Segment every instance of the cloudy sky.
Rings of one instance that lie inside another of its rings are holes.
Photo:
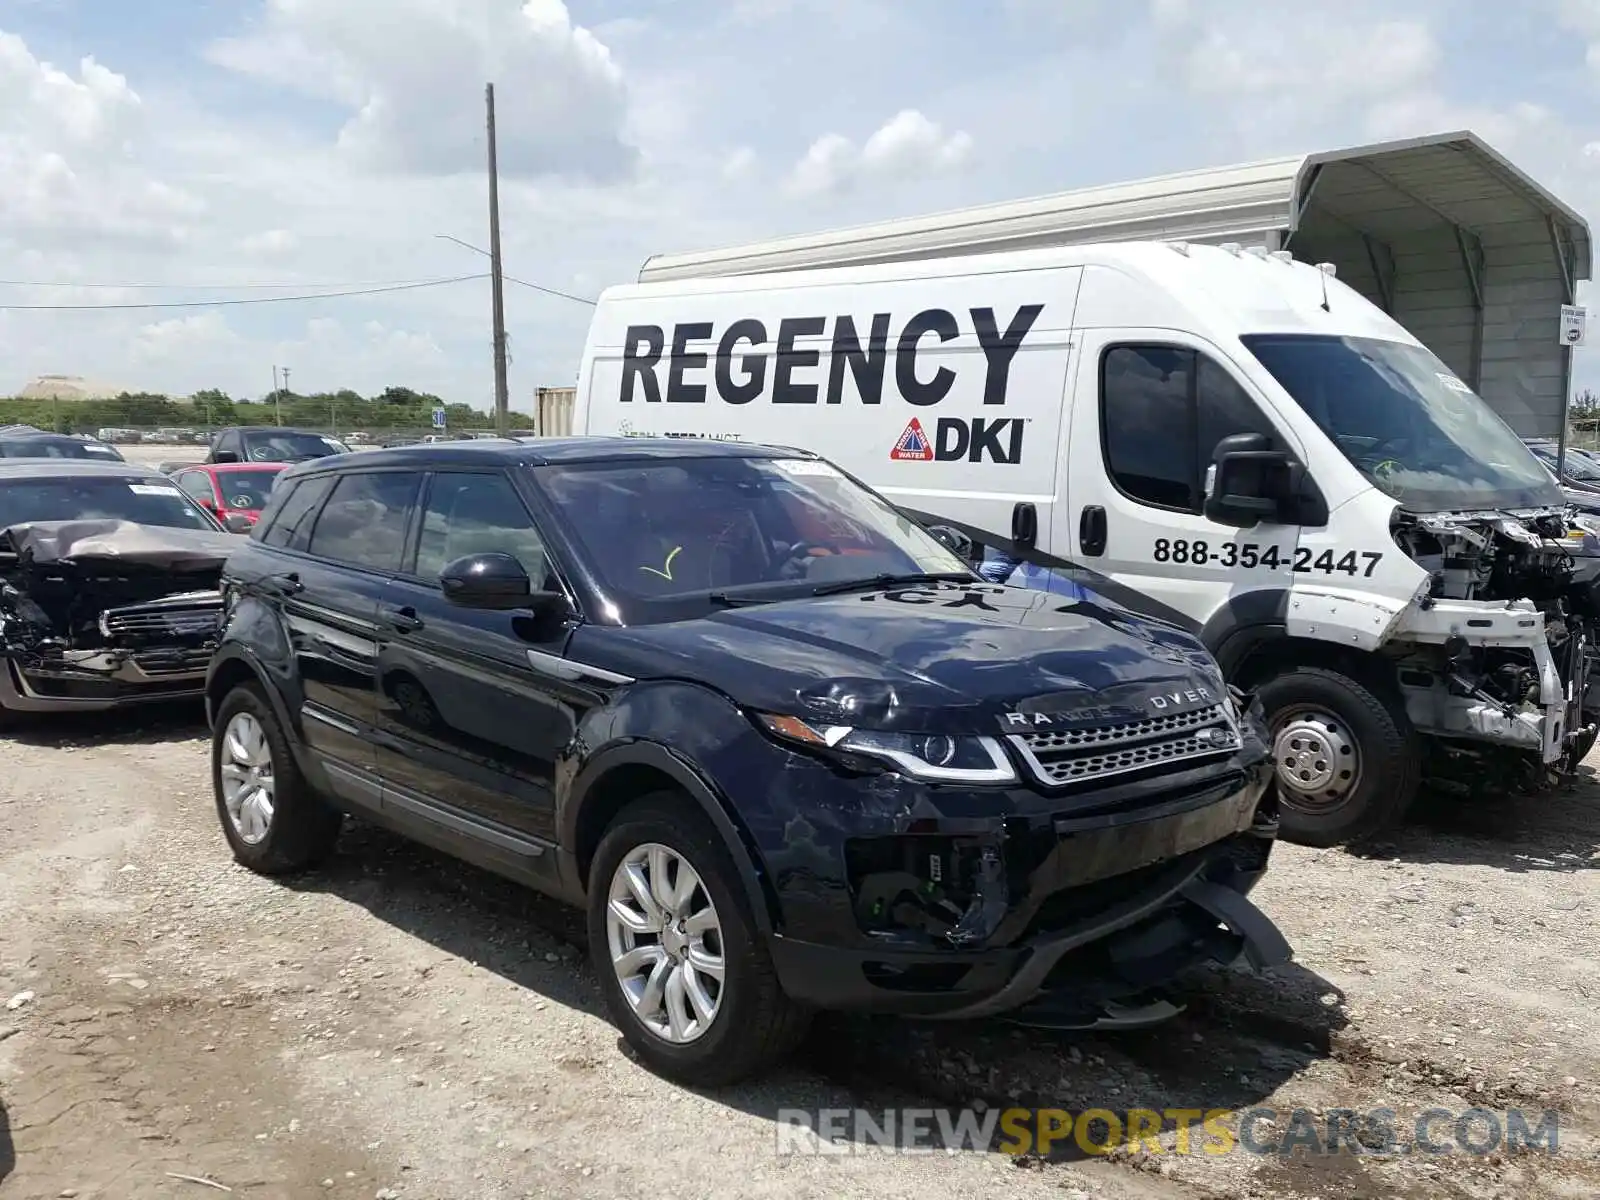
[[[41,373],[73,373],[130,388],[262,394],[285,363],[296,391],[406,384],[486,407],[492,393],[486,280],[305,303],[39,311],[39,306],[165,304],[403,283],[480,274],[487,260],[437,235],[486,245],[482,82],[497,81],[506,271],[517,279],[581,297],[633,277],[646,256],[1182,170],[1463,127],[1475,130],[1594,221],[1600,204],[1600,0],[1339,0],[867,0],[0,0],[0,281],[0,394]],[[507,283],[513,402],[574,379],[589,309],[582,303]]]

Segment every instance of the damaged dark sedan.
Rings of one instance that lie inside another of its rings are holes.
[[[208,689],[218,816],[237,860],[264,874],[304,869],[330,851],[343,809],[587,907],[591,951],[612,1016],[644,1060],[681,1080],[717,1085],[757,1072],[795,1045],[812,1009],[841,1008],[945,1018],[996,1016],[1057,1028],[1128,1028],[1163,1021],[1178,1010],[1161,990],[1187,969],[1214,962],[1272,966],[1291,954],[1279,932],[1246,898],[1266,868],[1278,826],[1260,710],[1229,690],[1198,640],[1085,589],[1069,597],[989,584],[883,499],[816,456],[741,444],[596,437],[390,449],[289,468],[249,543],[227,566],[228,618]]]
[[[217,640],[220,618],[218,582],[225,559],[244,539],[227,531],[162,475],[135,465],[78,459],[20,460],[0,461],[0,724],[20,713],[103,710],[152,701],[181,699],[202,694],[206,667]]]

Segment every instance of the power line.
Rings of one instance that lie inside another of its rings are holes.
[[[0,310],[21,311],[86,311],[119,310],[182,309],[256,305],[357,297],[437,287],[488,278],[486,272],[469,275],[380,286],[294,295],[137,303],[74,304],[48,305],[20,305],[0,303]]]
[[[293,281],[277,282],[221,282],[199,283],[123,282],[88,282],[0,279],[0,287],[19,287],[53,289],[112,290],[209,290],[213,289],[266,290],[300,288],[320,288],[341,289],[388,287],[427,281],[405,280],[377,280],[330,282]]]
[[[539,292],[570,300],[590,306],[597,306],[597,300],[579,296],[541,285],[529,282],[508,274],[502,274],[505,280]]]
[[[591,306],[597,305],[597,300],[572,294],[542,285],[530,282],[502,272],[502,279],[539,292]],[[492,254],[488,251],[452,235],[440,233],[433,235],[437,238],[448,241],[485,257],[492,258]]]

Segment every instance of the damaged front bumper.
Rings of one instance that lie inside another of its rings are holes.
[[[25,712],[102,711],[138,703],[201,697],[211,650],[154,649],[141,651],[119,650],[44,658],[32,653],[11,655],[0,650],[0,708]]]
[[[1486,742],[1531,752],[1547,765],[1562,759],[1583,698],[1565,683],[1550,648],[1543,615],[1531,600],[1498,602],[1435,600],[1411,606],[1402,614],[1393,631],[1393,640],[1441,647],[1458,638],[1471,647],[1526,650],[1538,680],[1537,701],[1509,705],[1487,694],[1458,694],[1441,677],[1413,681],[1401,675],[1408,718],[1419,732],[1444,737]]]
[[[91,649],[75,649],[50,636],[41,637],[39,626],[16,619],[0,623],[0,708],[26,712],[102,711],[139,703],[186,699],[203,695],[205,678],[221,621],[221,595],[214,590],[185,592],[146,603],[109,608],[99,613],[95,623],[104,645]],[[15,635],[15,641],[4,636],[9,628]]]
[[[1270,766],[1263,761],[1223,776],[1201,772],[1161,780],[1162,790],[1080,797],[1039,818],[914,819],[896,836],[855,839],[847,847],[852,936],[823,940],[818,929],[788,927],[774,935],[771,950],[780,979],[791,996],[820,1008],[861,1010],[950,1019],[998,1016],[1058,1028],[1130,1027],[1165,1020],[1177,1011],[1159,991],[1185,970],[1209,963],[1241,962],[1260,970],[1288,961],[1292,951],[1273,923],[1246,898],[1265,870],[1278,829]],[[940,917],[939,896],[954,901]]]

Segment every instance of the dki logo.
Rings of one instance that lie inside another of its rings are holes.
[[[1000,464],[1019,464],[1021,460],[1024,424],[1021,418],[981,418],[939,418],[935,426],[935,437],[930,441],[919,418],[912,418],[888,455],[894,461],[990,461]]]

